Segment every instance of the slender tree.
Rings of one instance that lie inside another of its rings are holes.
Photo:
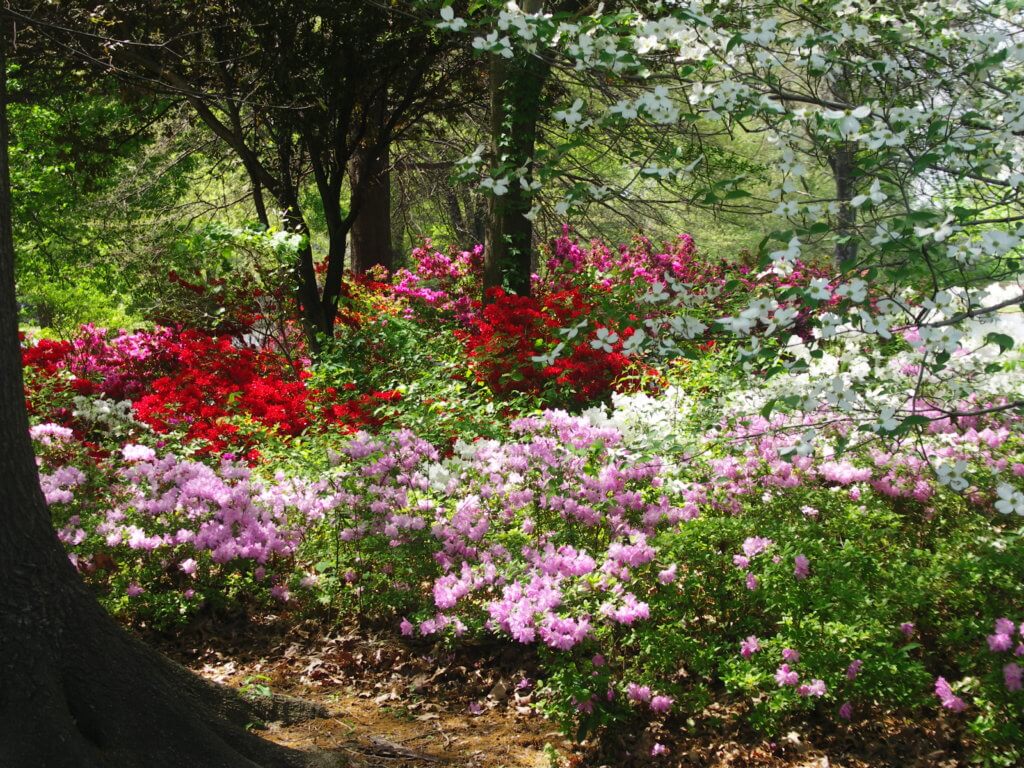
[[[527,187],[532,180],[533,155],[536,147],[538,126],[542,116],[542,95],[550,70],[550,62],[538,55],[520,52],[509,59],[498,54],[491,54],[490,75],[490,126],[493,156],[501,166],[516,170],[527,186],[514,182],[503,195],[492,195],[489,200],[484,259],[484,289],[505,285],[519,295],[529,295],[532,268],[533,225],[527,215],[532,205],[531,195]],[[522,6],[524,13],[539,13],[543,6],[542,0],[525,0]]]

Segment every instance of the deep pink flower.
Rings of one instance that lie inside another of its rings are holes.
[[[776,681],[780,687],[789,686],[796,686],[799,680],[799,674],[791,670],[788,664],[781,664],[774,676]]]
[[[809,684],[801,685],[798,689],[798,694],[805,697],[822,697],[827,691],[826,685],[822,679],[815,679]]]
[[[665,713],[670,710],[674,702],[674,698],[664,695],[653,696],[650,702],[650,706],[651,710],[657,713]]]
[[[935,688],[935,693],[939,698],[942,706],[955,712],[960,712],[966,709],[966,703],[959,697],[954,694],[949,684],[944,677],[936,677]]]
[[[761,650],[759,640],[756,636],[750,635],[741,644],[741,649],[740,653],[745,659],[749,659],[752,655]]]
[[[652,693],[650,687],[645,685],[638,685],[630,682],[627,686],[627,695],[630,700],[641,703],[646,703],[651,701],[652,697]]]
[[[997,633],[988,636],[987,641],[990,651],[995,652],[1002,652],[1009,651],[1013,646],[1013,641],[1009,634]]]

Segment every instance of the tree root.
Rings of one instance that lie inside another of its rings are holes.
[[[126,633],[111,619],[80,584],[46,580],[29,604],[0,605],[0,766],[7,768],[300,768],[314,762],[324,766],[324,755],[308,756],[258,738],[247,729],[260,720],[293,722],[327,714],[321,706],[280,695],[259,703],[246,700],[237,691],[203,680]],[[50,591],[50,604],[40,611],[40,593]]]

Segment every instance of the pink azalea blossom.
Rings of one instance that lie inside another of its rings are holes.
[[[741,644],[741,648],[740,653],[745,659],[749,659],[753,654],[761,650],[759,640],[756,636],[750,635]]]
[[[959,697],[954,694],[949,684],[944,677],[936,677],[935,688],[935,692],[939,699],[942,706],[955,712],[961,712],[966,709],[966,703]]]
[[[794,575],[797,580],[804,580],[809,576],[810,572],[809,561],[807,557],[802,554],[798,554],[794,560]]]
[[[653,696],[650,702],[650,706],[651,710],[657,713],[665,713],[670,710],[674,702],[674,698],[664,695]]]
[[[788,664],[781,664],[774,676],[777,683],[780,687],[791,686],[797,686],[799,679],[799,674],[791,669]]]

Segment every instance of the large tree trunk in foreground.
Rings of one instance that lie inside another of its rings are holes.
[[[186,672],[128,635],[106,614],[72,568],[53,531],[38,480],[25,409],[14,285],[6,110],[6,32],[0,32],[0,515],[0,764],[6,768],[150,768],[286,766],[298,764],[297,754],[260,740],[245,730],[245,724],[255,719],[241,699]]]

